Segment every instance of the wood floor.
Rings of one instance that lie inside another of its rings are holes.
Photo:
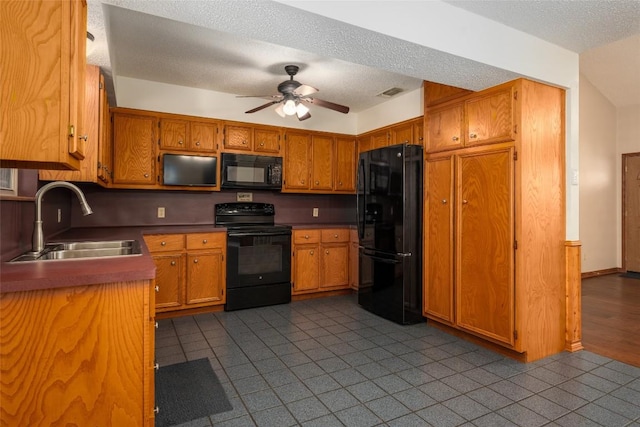
[[[582,280],[582,344],[586,350],[640,367],[640,279],[620,277],[618,273],[603,276],[587,278]]]

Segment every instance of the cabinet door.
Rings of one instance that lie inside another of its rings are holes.
[[[413,136],[414,144],[423,145],[424,147],[424,138],[425,140],[424,131],[424,120],[425,119],[421,118],[419,120],[414,122],[413,127]]]
[[[110,183],[112,175],[112,164],[113,158],[112,149],[111,126],[111,115],[109,109],[108,97],[106,92],[106,88],[103,75],[101,73],[100,78],[100,90],[99,94],[100,112],[98,131],[99,130],[97,157],[97,176],[100,181],[106,184]]]
[[[494,143],[514,140],[513,133],[513,108],[512,103],[513,97],[511,88],[479,98],[466,101],[467,121],[467,138],[466,145],[474,145],[490,143]]]
[[[408,123],[403,125],[398,126],[394,126],[390,131],[391,135],[390,140],[391,140],[390,144],[413,144],[413,123]]]
[[[371,149],[375,149],[383,147],[388,146],[390,137],[388,130],[385,130],[372,134],[370,138],[370,145]]]
[[[254,128],[254,151],[258,153],[263,153],[280,154],[280,131],[275,129]]]
[[[425,267],[424,286],[424,314],[435,317],[452,324],[454,320],[453,243],[453,210],[454,206],[453,193],[453,168],[454,164],[453,155],[448,157],[430,160],[426,161],[426,170],[427,188],[425,204],[424,244],[425,248],[424,269]]]
[[[225,126],[224,147],[228,149],[251,151],[253,148],[252,136],[253,132],[252,128],[248,126],[228,125]]]
[[[148,116],[138,116],[115,113],[113,119],[114,163],[113,184],[132,184],[155,185],[155,158],[154,149],[156,138],[157,118]]]
[[[311,245],[294,245],[294,252],[293,263],[294,267],[293,288],[294,293],[299,292],[315,290],[319,290],[319,269],[320,265],[319,244]]]
[[[87,70],[85,74],[84,107],[82,117],[82,125],[81,127],[83,134],[87,136],[87,140],[85,144],[84,157],[80,164],[80,169],[76,171],[50,170],[39,170],[39,179],[45,181],[54,181],[59,180],[77,182],[96,182],[100,172],[97,170],[99,146],[101,143],[100,132],[102,128],[101,121],[101,104],[103,88],[102,87],[103,77],[100,73],[99,67],[94,65],[86,65]]]
[[[162,118],[160,121],[160,144],[161,148],[165,149],[184,150],[188,149],[187,145],[188,137],[188,132],[189,122],[185,120],[166,119]]]
[[[456,206],[458,214],[457,227],[456,280],[456,317],[459,326],[490,338],[512,345],[514,340],[514,246],[513,181],[513,149],[506,149],[459,156],[457,176],[458,182],[458,191],[456,195]]]
[[[452,106],[440,109],[429,111],[426,116],[427,136],[427,150],[433,152],[447,150],[462,147],[463,143],[462,131],[463,127],[463,104],[458,104]]]
[[[312,156],[311,189],[316,190],[325,190],[329,191],[333,189],[333,150],[334,142],[332,137],[325,136],[313,135],[312,138]]]
[[[284,170],[284,189],[309,189],[309,171],[310,149],[310,138],[309,134],[305,133],[290,132],[285,137]]]
[[[152,256],[156,267],[156,284],[158,291],[155,296],[156,304],[156,309],[160,311],[164,309],[181,306],[183,304],[184,296],[184,254],[166,254]]]
[[[338,137],[335,143],[335,157],[336,173],[334,187],[335,191],[355,192],[356,170],[356,165],[357,161],[356,156],[356,144],[354,139],[350,138]]]
[[[213,123],[197,122],[190,122],[190,142],[189,146],[192,150],[211,153],[212,152],[216,152],[217,146],[216,138],[217,132],[217,125]]]
[[[322,245],[321,264],[320,273],[321,277],[320,288],[339,287],[349,287],[349,243],[338,244]]]
[[[209,251],[211,252],[193,253],[189,253],[187,256],[186,304],[197,304],[206,303],[223,302],[223,290],[226,285],[223,267],[223,255],[222,251]]]

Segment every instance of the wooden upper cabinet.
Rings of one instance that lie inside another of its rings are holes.
[[[125,114],[114,112],[113,117],[113,159],[114,163],[113,178],[113,184],[150,185],[156,185],[155,158],[156,133],[158,128],[158,119],[152,116]]]
[[[99,94],[100,114],[98,127],[99,133],[97,151],[97,177],[100,183],[107,185],[111,182],[113,158],[112,151],[112,137],[111,116],[109,106],[107,93],[103,75],[101,73],[100,78],[100,90]]]
[[[426,115],[427,139],[427,150],[431,152],[446,150],[462,147],[464,142],[463,131],[463,104],[460,103],[446,107],[429,110]]]
[[[310,188],[313,190],[323,190],[330,191],[333,189],[334,139],[333,137],[322,135],[312,135],[311,139],[312,143],[311,174],[311,183]]]
[[[264,154],[276,155],[280,153],[280,130],[278,129],[255,127],[253,137],[254,145],[254,151],[259,154],[266,153]]]
[[[253,130],[251,126],[229,125],[225,125],[224,136],[224,148],[227,149],[249,151],[253,151]]]
[[[334,190],[338,192],[346,192],[351,193],[355,192],[357,159],[356,142],[354,138],[344,137],[336,137],[335,144],[335,173]]]
[[[39,179],[45,181],[53,181],[58,180],[78,182],[97,182],[100,170],[98,169],[100,146],[103,142],[104,122],[104,109],[108,110],[108,104],[104,104],[105,100],[104,78],[97,65],[87,65],[85,75],[84,104],[81,129],[87,138],[84,152],[85,156],[81,163],[78,171],[60,170],[39,170]]]
[[[170,149],[183,150],[187,148],[189,123],[185,120],[179,120],[160,118],[160,147],[163,149]]]
[[[371,149],[375,149],[388,146],[389,145],[390,135],[389,131],[386,129],[378,132],[373,133],[370,138],[371,142]]]
[[[77,170],[80,166],[79,160],[84,158],[84,140],[78,137],[84,135],[81,123],[81,114],[83,109],[86,30],[86,2],[82,0],[59,0],[51,1],[36,0],[15,2],[0,1],[0,14],[5,28],[0,34],[0,43],[2,47],[0,90],[4,98],[0,105],[0,132],[3,138],[0,148],[0,167]]]
[[[413,122],[413,136],[414,144],[416,144],[424,146],[425,141],[424,128],[424,118],[419,118]]]
[[[217,144],[216,137],[218,130],[217,124],[206,122],[190,122],[190,134],[189,143],[192,150],[196,151],[213,153],[217,151]]]
[[[170,150],[181,150],[212,153],[216,151],[216,144],[217,124],[208,122],[199,122],[186,120],[165,118],[163,116],[160,120],[160,145],[161,149]]]
[[[510,141],[514,141],[514,118],[513,103],[514,95],[513,90],[511,87],[495,92],[491,92],[484,96],[467,100],[465,103],[466,113],[466,145],[475,145]]]
[[[390,145],[401,144],[413,144],[414,142],[413,134],[414,126],[412,122],[401,124],[390,129]]]
[[[293,131],[285,133],[284,173],[284,177],[283,190],[306,190],[310,188],[309,183],[310,152],[311,140],[309,133],[305,132],[300,132]]]

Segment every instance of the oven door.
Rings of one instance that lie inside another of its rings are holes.
[[[247,231],[236,230],[228,232],[227,247],[227,287],[230,289],[280,283],[290,283],[291,275],[291,230],[265,231]]]

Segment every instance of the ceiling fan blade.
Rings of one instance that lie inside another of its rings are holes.
[[[299,86],[293,91],[294,95],[301,97],[305,97],[310,95],[319,91],[319,90],[313,87],[306,85],[302,84]]]
[[[267,103],[253,109],[247,111],[244,113],[253,113],[261,110],[275,104],[281,102],[279,101],[272,101],[268,103]]]
[[[316,98],[303,98],[303,100],[318,106],[330,109],[346,114],[350,111],[349,107],[334,103],[320,99]]]

